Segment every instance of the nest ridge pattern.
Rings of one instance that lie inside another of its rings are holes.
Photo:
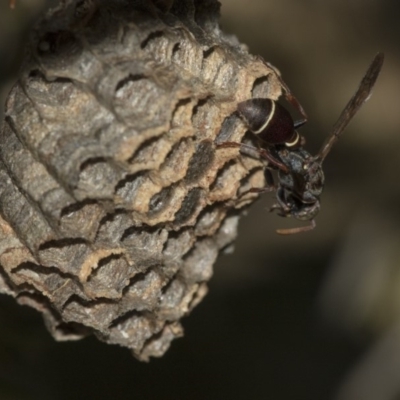
[[[102,341],[127,347],[141,360],[164,354],[173,339],[182,335],[181,320],[204,298],[218,252],[230,245],[235,237],[240,208],[235,201],[239,189],[263,186],[262,164],[257,160],[238,156],[238,149],[218,149],[216,141],[241,140],[246,131],[244,123],[234,116],[238,101],[257,95],[277,98],[281,88],[266,66],[250,55],[236,39],[223,34],[218,27],[218,1],[204,2],[182,1],[175,2],[124,2],[64,1],[35,28],[20,75],[7,100],[6,117],[1,130],[0,165],[0,292],[14,296],[18,302],[35,308],[43,314],[47,327],[57,340],[76,340],[93,333]]]

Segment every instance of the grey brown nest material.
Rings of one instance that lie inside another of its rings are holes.
[[[239,197],[238,192],[263,185],[262,164],[257,160],[239,155],[237,149],[216,148],[216,141],[242,140],[247,128],[235,114],[237,103],[254,95],[277,98],[280,93],[279,84],[271,71],[233,38],[222,33],[218,26],[219,3],[215,1],[138,2],[132,1],[67,1],[46,16],[32,34],[21,73],[7,100],[5,121],[1,129],[0,168],[0,292],[14,296],[18,302],[35,308],[43,314],[47,327],[57,340],[74,340],[93,333],[102,341],[128,347],[141,361],[164,353],[173,339],[182,335],[181,318],[189,313],[204,297],[218,252],[234,241],[241,205],[253,201],[254,195]]]

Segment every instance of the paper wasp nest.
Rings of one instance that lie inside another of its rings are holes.
[[[204,297],[218,253],[234,241],[240,209],[238,191],[263,185],[262,163],[240,155],[237,149],[216,148],[216,141],[241,140],[247,129],[235,113],[237,103],[254,95],[277,98],[281,90],[274,75],[233,38],[223,34],[218,27],[219,2],[215,1],[138,2],[132,1],[71,1],[65,0],[37,26],[32,34],[20,75],[7,100],[5,121],[1,129],[0,162],[0,292],[14,296],[18,302],[35,308],[43,314],[47,327],[57,340],[75,340],[94,333],[101,341],[129,347],[137,358],[144,360],[164,353],[173,339],[182,335],[180,320]]]

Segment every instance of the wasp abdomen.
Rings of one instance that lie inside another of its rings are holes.
[[[294,122],[289,112],[282,106],[271,99],[263,98],[255,98],[239,103],[238,108],[239,113],[248,125],[251,131],[259,136],[261,139],[270,144],[282,144],[293,145],[297,142],[298,136],[294,128]]]

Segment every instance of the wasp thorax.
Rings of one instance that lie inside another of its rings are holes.
[[[295,130],[293,120],[289,112],[282,106],[271,99],[263,98],[255,98],[239,103],[238,108],[238,112],[245,121],[253,133],[257,134],[260,139],[270,144],[286,144],[289,146],[293,146],[297,144],[299,136]]]

